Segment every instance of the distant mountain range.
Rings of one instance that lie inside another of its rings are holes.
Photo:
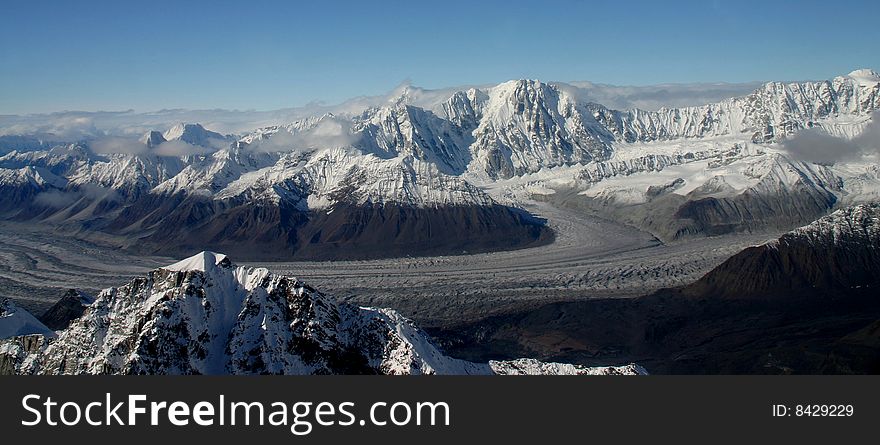
[[[331,259],[456,253],[521,248],[553,241],[547,224],[524,211],[524,199],[558,199],[648,231],[663,239],[746,230],[787,229],[820,217],[836,206],[876,199],[880,185],[876,156],[877,141],[857,139],[874,131],[872,115],[880,106],[880,75],[870,70],[858,70],[825,82],[766,83],[749,94],[701,106],[618,111],[590,101],[581,88],[520,79],[489,87],[429,94],[406,88],[382,104],[340,114],[322,114],[237,135],[223,135],[196,124],[179,124],[163,132],[149,131],[141,137],[94,136],[86,140],[48,142],[45,135],[0,136],[0,213],[4,219],[51,224],[85,237],[96,233],[115,236],[119,245],[144,252],[177,255],[205,248],[223,250],[247,259]],[[806,161],[790,143],[804,130],[858,144],[859,155],[839,165]]]
[[[39,114],[15,115],[0,115],[0,135],[32,134],[46,136],[50,140],[79,140],[101,135],[138,135],[156,128],[169,128],[180,122],[200,122],[220,133],[246,133],[254,129],[293,122],[330,113],[336,115],[355,114],[372,107],[379,107],[404,96],[408,104],[429,110],[456,92],[473,88],[486,89],[493,85],[465,85],[435,89],[425,89],[407,82],[403,82],[385,94],[355,97],[338,104],[314,102],[302,106],[267,111],[211,109],[166,109],[145,112],[132,110],[114,111],[61,111]],[[748,94],[761,86],[763,82],[667,84],[643,86],[622,86],[580,81],[552,83],[557,86],[577,92],[583,101],[601,103],[611,108],[623,110],[636,108],[653,111],[663,107],[671,108],[701,105]]]

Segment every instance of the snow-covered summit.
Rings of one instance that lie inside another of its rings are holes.
[[[633,364],[622,366],[614,366],[586,367],[578,365],[559,363],[551,363],[543,362],[533,359],[516,359],[518,360],[500,361],[489,361],[490,366],[496,374],[505,375],[646,375],[649,373],[641,366]]]
[[[851,78],[861,83],[874,84],[880,82],[880,73],[872,69],[858,69],[849,73],[847,77]]]
[[[163,267],[163,269],[174,271],[199,271],[206,272],[214,269],[222,264],[230,264],[227,259],[226,255],[208,251],[203,251],[197,254],[173,264]]]
[[[146,133],[141,137],[140,142],[147,146],[147,147],[151,149],[157,147],[163,143],[167,142],[165,138],[162,133],[158,131],[153,130]]]
[[[179,123],[166,131],[163,136],[167,141],[178,140],[191,144],[209,148],[213,148],[222,143],[227,139],[224,135],[204,128],[201,124],[195,123]]]

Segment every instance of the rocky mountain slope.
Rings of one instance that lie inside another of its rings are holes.
[[[69,325],[71,321],[77,319],[82,316],[88,306],[94,302],[94,297],[86,294],[75,289],[69,289],[62,297],[62,298],[42,314],[38,319],[52,330],[57,331],[66,329]]]
[[[474,363],[451,358],[440,352],[426,335],[411,322],[392,310],[358,307],[340,302],[291,277],[271,274],[267,269],[236,267],[225,255],[203,252],[185,260],[156,270],[123,286],[102,291],[84,313],[54,340],[34,346],[29,338],[21,337],[6,341],[0,350],[5,352],[5,368],[15,368],[17,373],[64,374],[632,374],[645,373],[639,366],[592,368],[524,360],[509,362]]]
[[[694,295],[730,298],[751,298],[785,294],[839,293],[863,288],[880,289],[880,204],[861,205],[839,210],[808,225],[796,229],[769,243],[748,248],[721,264],[695,283],[686,287],[683,292]]]

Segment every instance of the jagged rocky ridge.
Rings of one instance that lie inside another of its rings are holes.
[[[645,370],[636,365],[592,368],[527,360],[474,363],[448,357],[438,350],[424,332],[393,310],[358,307],[340,302],[291,277],[272,274],[267,269],[236,267],[225,255],[203,252],[188,259],[154,271],[123,286],[102,291],[81,317],[73,321],[56,339],[46,342],[33,337],[18,337],[0,344],[3,367],[21,374],[501,374],[643,374]]]
[[[822,120],[835,116],[867,114],[880,107],[880,89],[877,84],[878,74],[870,70],[857,70],[846,76],[840,76],[828,81],[795,83],[769,82],[748,96],[733,98],[709,105],[676,109],[664,109],[654,112],[635,110],[624,112],[609,111],[600,106],[595,109],[596,117],[617,136],[628,142],[666,140],[681,137],[696,137],[715,136],[740,133],[749,135],[752,141],[759,142],[778,140],[799,130],[823,125]]]
[[[69,289],[62,297],[62,298],[42,314],[38,319],[49,328],[55,331],[66,329],[71,321],[81,317],[89,305],[95,301],[94,297],[75,289]]]
[[[197,124],[181,124],[163,133],[150,132],[122,155],[95,149],[108,145],[99,140],[47,146],[6,138],[14,150],[0,157],[0,215],[6,219],[60,224],[85,234],[96,231],[119,236],[124,246],[173,255],[197,248],[214,248],[244,255],[243,246],[260,245],[267,258],[366,258],[407,254],[457,253],[532,246],[552,240],[552,235],[542,223],[516,209],[518,201],[505,199],[518,178],[562,168],[574,168],[569,185],[590,195],[587,205],[625,223],[637,225],[667,240],[693,234],[771,227],[787,229],[825,214],[843,198],[871,194],[880,172],[863,171],[850,176],[831,168],[799,162],[773,150],[774,144],[802,129],[815,128],[850,138],[865,128],[880,103],[880,76],[869,70],[860,70],[825,82],[769,83],[749,95],[702,106],[649,111],[611,109],[586,100],[571,86],[528,80],[511,81],[493,87],[460,91],[421,107],[413,106],[407,91],[385,105],[350,114],[316,116],[285,125],[262,128],[241,136],[220,135]],[[708,180],[700,174],[667,179],[661,174],[682,166],[719,172]],[[603,184],[632,177],[635,185],[607,187]],[[645,174],[658,176],[648,186],[635,178]],[[640,210],[628,209],[634,199]]]

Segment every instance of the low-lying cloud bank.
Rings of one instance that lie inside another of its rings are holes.
[[[39,193],[34,199],[35,204],[56,209],[68,207],[83,198],[93,201],[104,201],[117,202],[120,198],[115,190],[94,184],[84,184],[75,189],[67,190],[50,190]]]
[[[89,147],[95,154],[139,154],[146,153],[148,149],[147,145],[135,138],[131,137],[116,137],[110,136],[108,137],[99,137],[93,140],[89,141]]]
[[[867,155],[880,154],[880,115],[880,111],[875,111],[872,115],[871,120],[859,135],[851,140],[830,135],[817,128],[801,130],[781,143],[783,149],[794,158],[803,161],[824,165],[832,165],[838,162],[843,162],[855,160]]]
[[[301,131],[291,132],[283,127],[265,139],[253,142],[249,148],[259,152],[289,152],[296,151],[300,152],[327,148],[346,147],[355,144],[359,138],[351,130],[351,122],[344,119],[333,117],[325,117],[312,127]]]
[[[663,85],[637,86],[620,86],[594,83],[590,82],[572,82],[568,83],[556,83],[560,87],[576,94],[583,100],[598,103],[613,109],[626,110],[636,108],[649,111],[656,111],[663,107],[674,108],[703,105],[721,101],[729,98],[747,95],[760,88],[763,82],[732,83],[667,84]]]
[[[131,137],[108,136],[110,137],[98,137],[87,142],[89,147],[95,154],[143,154],[150,153],[157,156],[174,157],[198,155],[207,154],[216,151],[219,147],[208,148],[191,144],[178,140],[174,140],[163,142],[157,146],[150,148],[141,139]]]

